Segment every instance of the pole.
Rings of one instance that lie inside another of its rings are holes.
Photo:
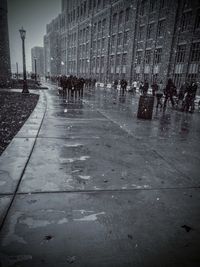
[[[22,46],[23,62],[23,88],[22,93],[29,93],[27,84],[26,69],[25,54],[25,40],[26,39],[22,38]]]
[[[35,65],[35,82],[37,82],[37,62],[35,57],[34,61]]]
[[[18,74],[19,76],[18,71],[18,62],[16,62],[16,71],[17,77],[16,77],[18,81]]]

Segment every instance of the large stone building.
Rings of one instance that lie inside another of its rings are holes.
[[[40,77],[44,76],[44,48],[42,47],[33,47],[31,50],[32,69],[32,71],[34,74],[36,70],[37,73],[37,75],[41,76]],[[36,69],[35,68],[36,66]]]
[[[11,74],[10,59],[9,40],[8,29],[7,10],[7,1],[5,0],[1,0],[0,3],[0,84],[4,85],[6,81],[10,79]]]
[[[197,0],[180,0],[178,1],[168,0],[63,0],[62,2],[62,12],[58,17],[60,24],[60,29],[57,31],[60,37],[60,57],[58,58],[60,69],[57,69],[57,74],[75,75],[95,78],[99,81],[104,82],[111,82],[115,80],[124,78],[131,82],[134,80],[147,80],[151,83],[156,80],[165,82],[167,78],[172,77],[177,85],[188,79],[198,81],[200,77],[199,63],[200,61],[200,40],[199,36],[200,30],[200,2]],[[55,31],[51,29],[51,35]],[[51,51],[49,57],[52,57]]]

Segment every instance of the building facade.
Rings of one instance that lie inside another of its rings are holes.
[[[35,73],[35,72],[41,77],[45,76],[44,75],[44,48],[42,47],[33,47],[31,50],[31,54],[32,68],[32,72]]]
[[[44,62],[45,75],[47,76],[51,76],[60,75],[61,73],[61,14],[52,21],[50,22],[52,23],[47,24],[46,30],[46,34],[44,37],[44,56],[45,64]]]
[[[5,84],[6,81],[10,79],[11,75],[10,56],[9,41],[8,28],[7,9],[7,1],[5,0],[1,0],[0,3],[0,82],[2,85]]]
[[[181,2],[177,11],[177,16],[176,25],[174,33],[174,38],[171,51],[171,58],[169,68],[169,74],[173,79],[178,86],[184,82],[185,80],[190,81],[200,81],[200,1],[196,0],[186,0]]]
[[[92,77],[101,82],[107,83],[124,78],[130,83],[134,80],[148,80],[150,83],[163,81],[164,83],[168,78],[172,78],[178,86],[188,79],[198,81],[200,77],[200,71],[199,67],[200,57],[199,47],[200,3],[198,0],[179,0],[179,1],[167,0],[62,0],[62,13],[58,16],[60,23],[60,56],[58,60],[61,66],[60,70],[57,74],[75,75],[86,77]]]

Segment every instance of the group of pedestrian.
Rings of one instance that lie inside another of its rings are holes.
[[[77,96],[81,97],[83,96],[83,92],[85,81],[85,79],[81,77],[81,78],[76,77],[71,75],[68,77],[64,75],[61,75],[58,81],[59,85],[62,89],[62,95],[64,96],[71,97],[75,96],[76,98]]]
[[[120,85],[120,94],[121,92],[123,96],[124,95],[127,89],[128,82],[124,79],[120,79],[122,80],[117,81],[119,80],[115,80],[113,83],[114,90],[115,89],[117,89],[117,86]]]
[[[193,80],[191,83],[187,82],[184,83],[180,88],[178,92],[176,87],[173,82],[172,79],[168,79],[167,83],[165,86],[162,81],[162,79],[159,83],[155,82],[151,85],[152,90],[152,94],[155,98],[156,97],[157,102],[156,105],[156,109],[161,108],[166,109],[168,101],[169,102],[171,102],[172,107],[175,108],[180,108],[181,111],[192,112],[190,113],[194,112],[195,104],[195,100],[197,89],[197,85]],[[148,92],[149,86],[149,84],[147,80],[143,81],[145,82],[138,82],[134,81],[132,84],[133,90],[133,92],[136,92],[136,89],[139,88],[140,94],[144,96],[146,96]],[[164,102],[163,100],[164,97]]]

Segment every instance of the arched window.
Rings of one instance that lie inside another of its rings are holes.
[[[123,22],[123,18],[124,12],[122,10],[119,14],[119,24],[121,25]]]
[[[130,18],[130,8],[127,8],[126,10],[125,21],[128,22]]]

